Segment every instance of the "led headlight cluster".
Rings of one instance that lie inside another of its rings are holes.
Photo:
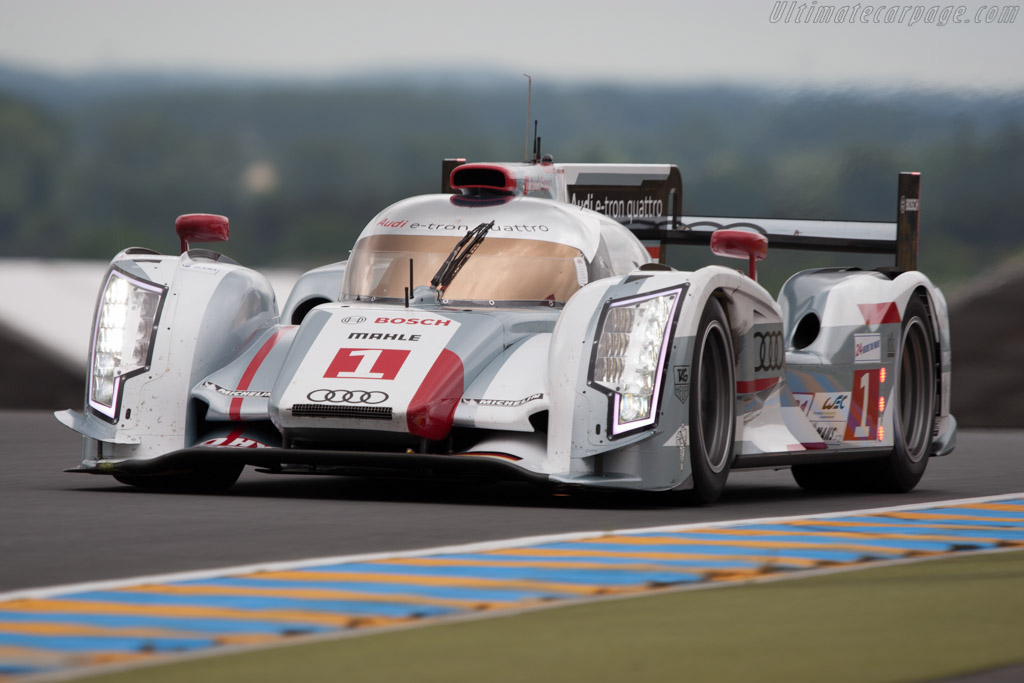
[[[90,371],[89,404],[94,410],[111,420],[117,420],[122,384],[124,380],[147,369],[149,365],[151,348],[165,290],[162,286],[133,277],[119,270],[110,269],[98,306],[94,326]]]
[[[592,359],[591,382],[613,396],[610,432],[612,436],[653,424],[656,419],[656,405],[662,383],[664,363],[676,313],[684,289],[676,288],[613,301],[606,304],[597,332],[597,345]]]

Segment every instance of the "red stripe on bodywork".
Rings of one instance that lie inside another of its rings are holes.
[[[241,391],[248,390],[253,378],[261,365],[268,355],[278,340],[287,329],[283,328],[278,330],[264,343],[250,362],[245,371],[236,388]],[[234,421],[241,420],[241,409],[244,397],[236,397],[231,400],[229,411],[229,418]]]
[[[443,349],[409,403],[407,414],[407,424],[410,433],[419,436],[434,440],[442,439],[447,436],[452,426],[454,413],[464,389],[464,371],[462,362],[458,355],[447,349]]]
[[[772,377],[770,378],[757,379],[749,381],[737,381],[736,386],[736,390],[738,394],[745,394],[754,393],[765,390],[774,386],[780,381],[780,377]]]
[[[866,324],[873,325],[895,323],[901,323],[901,318],[895,302],[886,302],[875,304],[857,304],[864,317]]]

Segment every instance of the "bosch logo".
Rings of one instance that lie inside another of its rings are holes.
[[[333,390],[321,389],[312,391],[307,395],[307,399],[312,402],[317,403],[350,404],[377,405],[387,401],[389,397],[387,393],[378,391],[344,390]]]
[[[768,333],[758,332],[753,333],[755,340],[759,340],[758,364],[754,369],[755,372],[780,370],[784,367],[783,342],[782,332],[778,331],[766,332]]]
[[[360,324],[366,322],[366,318],[362,316],[348,316],[341,319],[340,322],[344,324]]]
[[[450,319],[432,318],[414,318],[392,317],[377,317],[374,322],[378,324],[418,325],[427,326],[448,326],[452,323]]]

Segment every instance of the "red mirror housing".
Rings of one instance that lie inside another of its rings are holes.
[[[181,253],[188,251],[190,241],[201,242],[210,242],[227,241],[229,237],[229,220],[226,216],[211,214],[196,213],[181,215],[175,220],[175,228],[181,242]]]
[[[711,249],[714,254],[726,257],[748,259],[748,274],[750,278],[756,280],[756,261],[765,260],[768,248],[768,240],[766,236],[758,232],[740,229],[719,229],[711,234]]]

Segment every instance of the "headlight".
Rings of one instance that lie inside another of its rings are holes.
[[[150,363],[150,353],[166,287],[133,277],[117,269],[110,269],[97,308],[93,331],[90,368],[89,405],[97,412],[112,421],[118,420],[122,383],[128,378],[147,370]]]
[[[655,423],[665,361],[674,321],[685,286],[612,301],[606,304],[597,328],[597,342],[591,365],[591,383],[613,397],[610,421],[610,436],[614,437]]]

